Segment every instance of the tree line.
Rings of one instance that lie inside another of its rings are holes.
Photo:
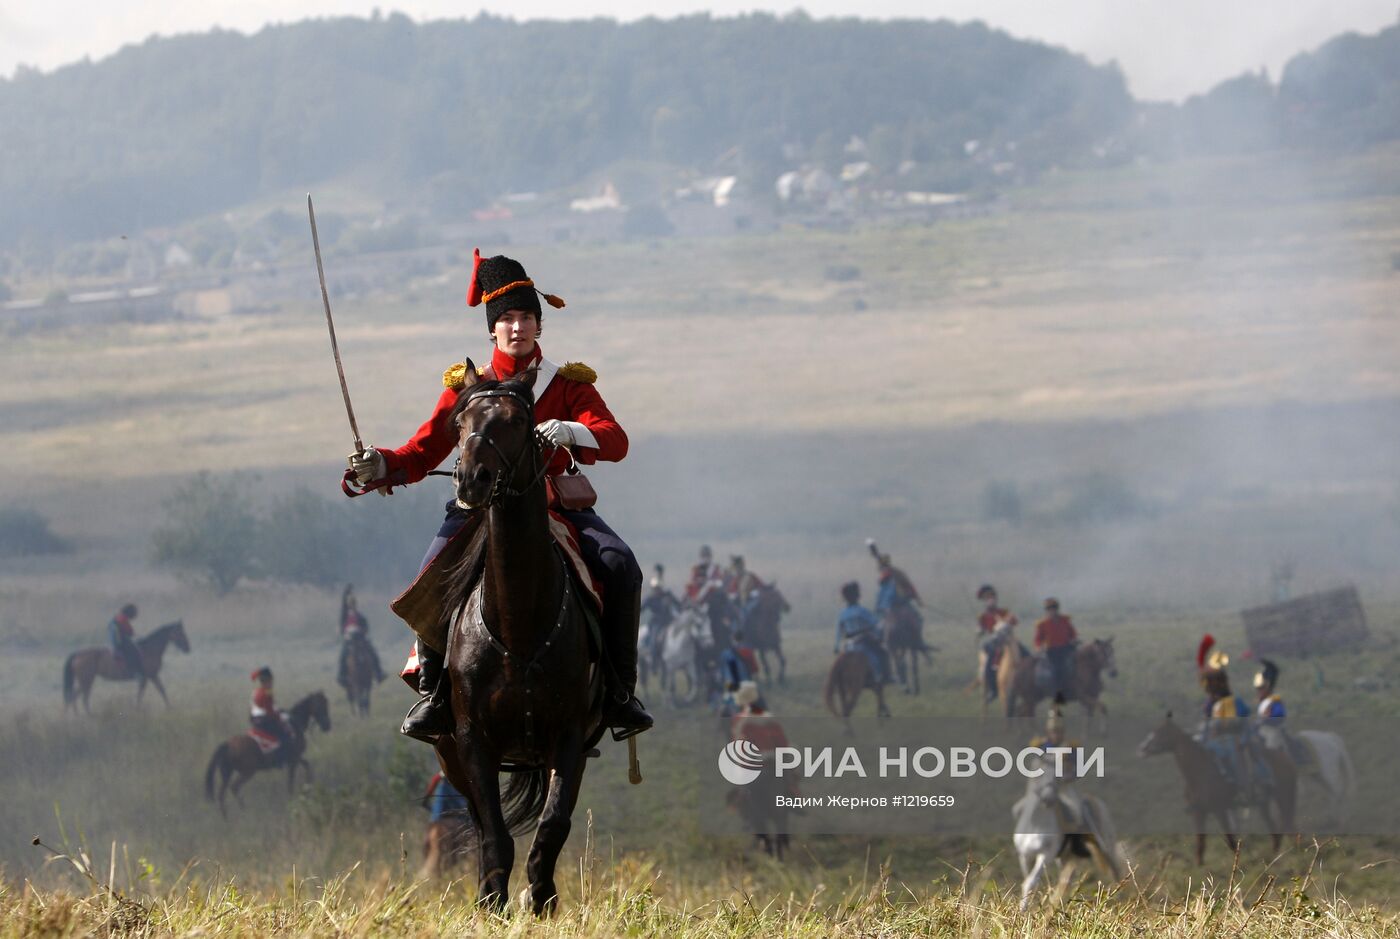
[[[1017,39],[983,25],[925,21],[815,20],[802,14],[715,18],[705,15],[622,24],[609,20],[516,22],[496,17],[417,23],[401,15],[319,20],[268,27],[251,36],[225,31],[146,40],[98,62],[82,62],[47,73],[22,69],[0,87],[0,244],[27,237],[82,241],[182,221],[348,175],[388,194],[460,215],[502,193],[576,185],[621,160],[649,160],[701,171],[731,172],[761,187],[795,162],[837,163],[852,135],[868,140],[879,163],[951,167],[999,147],[1027,169],[1117,155],[1231,152],[1277,146],[1359,146],[1400,137],[1400,26],[1373,36],[1346,35],[1289,62],[1277,86],[1264,76],[1243,76],[1183,105],[1146,108],[1134,102],[1116,65],[1095,66],[1066,50]]]

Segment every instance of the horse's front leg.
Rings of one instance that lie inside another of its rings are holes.
[[[147,682],[147,678],[143,675],[138,677],[138,688],[136,698],[137,703],[139,706],[142,702]]]
[[[156,675],[150,675],[149,680],[159,693],[166,707],[170,708],[170,703],[163,685]]]
[[[514,841],[503,817],[499,776],[500,760],[488,752],[484,744],[459,731],[459,735],[450,745],[453,749],[452,760],[460,770],[462,785],[458,786],[468,801],[473,822],[477,830],[478,880],[478,903],[495,911],[503,911],[507,905],[509,877],[514,864]],[[457,786],[457,779],[448,778]]]
[[[571,816],[579,794],[585,762],[581,754],[582,740],[570,733],[561,740],[550,762],[552,767],[545,804],[528,857],[526,867],[532,910],[537,916],[553,912],[557,904],[557,892],[554,877],[557,860],[571,829]]]

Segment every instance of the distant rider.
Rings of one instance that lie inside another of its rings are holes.
[[[891,679],[891,670],[887,652],[882,643],[879,619],[869,609],[860,604],[860,588],[858,582],[852,581],[842,586],[841,593],[846,605],[838,618],[834,653],[839,653],[843,644],[849,649],[863,653],[868,660],[877,685],[888,684]]]
[[[269,666],[264,665],[250,674],[250,678],[255,684],[250,703],[250,723],[254,728],[274,737],[278,743],[277,754],[281,753],[283,749],[291,740],[291,730],[287,723],[285,714],[276,707],[273,690],[274,680],[273,673]]]
[[[1061,614],[1059,601],[1052,597],[1044,601],[1045,617],[1036,624],[1033,642],[1035,648],[1045,654],[1051,673],[1051,693],[1063,695],[1067,700],[1072,698],[1072,689],[1075,667],[1074,658],[1077,646],[1077,634],[1070,618]]]
[[[139,678],[146,676],[140,649],[135,645],[133,621],[139,613],[136,604],[126,603],[109,622],[107,630],[113,656],[116,661],[124,664],[132,677]]]
[[[371,661],[375,682],[382,682],[385,677],[378,654],[368,637],[369,623],[359,608],[352,584],[347,584],[342,595],[340,622],[341,646],[339,661],[337,682],[343,687],[348,686],[348,668],[349,650],[353,644],[359,644]]]
[[[980,672],[987,700],[994,700],[998,695],[996,674],[1005,643],[1012,640],[1010,629],[1019,623],[1017,617],[1007,609],[999,605],[997,592],[991,584],[984,584],[978,589],[977,598],[985,606],[978,618],[978,631],[982,661]]]

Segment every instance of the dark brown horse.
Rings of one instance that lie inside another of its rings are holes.
[[[779,624],[782,615],[790,610],[790,606],[775,583],[757,587],[759,595],[753,609],[749,612],[744,629],[744,637],[747,643],[758,654],[765,681],[771,680],[772,675],[767,656],[770,651],[777,655],[778,667],[777,684],[785,684],[786,661],[782,649],[782,638]]]
[[[911,606],[905,605],[888,612],[884,618],[884,628],[885,646],[889,651],[899,682],[904,686],[907,693],[916,695],[920,693],[919,661],[921,657],[930,665],[932,648],[923,641],[920,615]]]
[[[514,853],[513,835],[537,826],[526,864],[531,909],[538,915],[556,907],[555,866],[568,834],[585,767],[585,753],[603,733],[601,677],[591,645],[584,603],[550,534],[543,477],[548,461],[534,428],[533,369],[505,383],[480,379],[468,361],[467,382],[452,416],[461,433],[456,483],[457,505],[485,513],[466,558],[454,573],[449,602],[457,610],[445,651],[456,733],[439,739],[436,748],[445,775],[466,798],[477,841],[479,903],[498,910],[506,906]],[[503,792],[499,779],[503,768],[513,772]]]
[[[371,691],[376,683],[376,677],[373,660],[373,652],[364,638],[351,638],[346,640],[347,644],[345,651],[345,689],[352,712],[364,717],[368,716],[370,712]]]
[[[331,730],[328,702],[324,692],[316,691],[294,704],[287,714],[293,732],[291,739],[271,755],[264,754],[257,742],[246,732],[233,736],[216,748],[206,769],[205,780],[206,797],[212,801],[216,799],[221,813],[226,817],[225,796],[231,785],[232,792],[242,807],[240,790],[250,777],[263,770],[286,766],[288,793],[293,792],[297,767],[304,767],[307,780],[312,778],[311,766],[304,758],[307,731],[313,720],[323,733]],[[216,797],[215,774],[221,779]]]
[[[135,641],[143,665],[144,675],[133,675],[125,660],[115,656],[110,648],[98,646],[85,648],[70,654],[63,666],[63,691],[66,711],[71,706],[75,711],[80,697],[85,712],[90,713],[89,700],[93,683],[98,676],[113,681],[126,681],[137,680],[137,702],[141,702],[147,682],[155,686],[168,708],[170,702],[158,676],[166,647],[172,643],[183,653],[190,653],[190,645],[181,619],[164,625]]]
[[[1116,677],[1117,673],[1114,652],[1113,637],[1081,643],[1075,651],[1075,670],[1066,699],[1072,702],[1077,701],[1085,707],[1088,725],[1092,730],[1094,714],[1099,713],[1107,722],[1107,710],[1101,699],[1104,688],[1103,676]],[[1008,717],[1033,717],[1037,703],[1053,695],[1037,683],[1035,674],[1038,658],[1027,656],[1016,663],[1010,688],[1005,694],[1006,712]]]
[[[1198,864],[1204,864],[1207,816],[1217,821],[1232,852],[1236,849],[1238,840],[1232,811],[1236,801],[1237,787],[1222,774],[1212,753],[1173,722],[1169,711],[1164,721],[1139,744],[1138,755],[1144,757],[1165,753],[1172,753],[1183,780],[1186,809],[1193,819],[1197,836],[1196,859]],[[1263,750],[1263,754],[1273,774],[1273,784],[1266,797],[1253,803],[1266,823],[1275,852],[1279,850],[1282,833],[1293,830],[1296,798],[1296,772],[1287,756],[1278,751]],[[1278,808],[1279,825],[1275,823],[1271,807]]]
[[[889,717],[890,713],[884,698],[882,685],[875,682],[869,660],[863,652],[853,650],[844,652],[837,656],[833,663],[826,681],[824,691],[824,701],[830,711],[845,723],[847,730],[851,730],[849,719],[863,690],[869,687],[874,691],[877,703],[877,717]],[[840,710],[836,705],[836,698],[840,698]]]

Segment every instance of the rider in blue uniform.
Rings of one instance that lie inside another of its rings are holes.
[[[891,682],[891,672],[887,653],[882,643],[879,620],[874,613],[859,603],[860,595],[859,583],[851,581],[841,587],[841,594],[847,605],[838,618],[833,653],[840,653],[843,641],[848,648],[861,652],[868,658],[876,683],[882,685]]]

